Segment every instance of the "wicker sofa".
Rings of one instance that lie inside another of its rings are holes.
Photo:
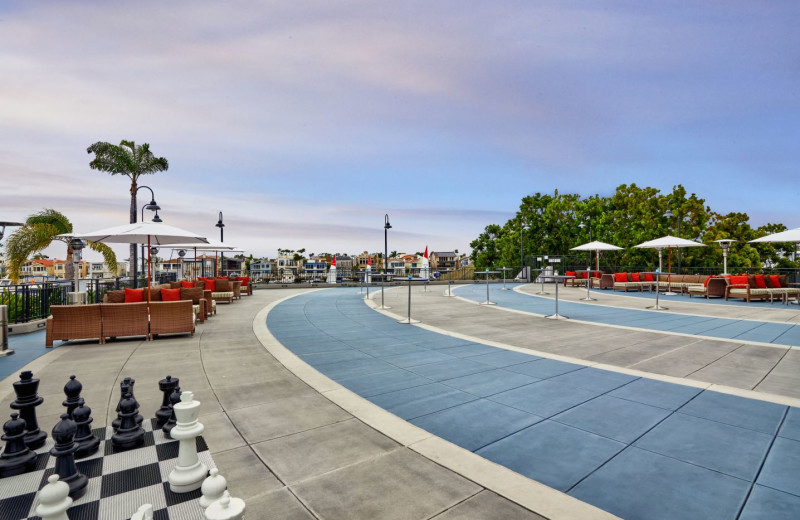
[[[627,292],[630,291],[638,291],[640,292],[646,289],[650,292],[655,286],[656,282],[652,274],[646,273],[624,273],[614,273],[613,290],[619,290]]]
[[[800,288],[789,287],[787,280],[786,275],[734,275],[729,277],[724,278],[727,283],[725,297],[726,300],[733,298],[740,298],[744,299],[748,302],[755,300],[768,300],[772,303],[776,299],[781,300],[785,300],[793,297],[800,298]]]
[[[151,339],[161,334],[189,333],[193,337],[195,330],[195,313],[193,309],[193,303],[189,300],[180,300],[182,301],[156,302],[151,302],[149,307],[150,313],[149,331]]]

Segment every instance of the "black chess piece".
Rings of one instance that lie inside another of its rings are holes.
[[[18,413],[11,413],[11,420],[7,421],[3,426],[4,435],[0,438],[6,442],[5,448],[0,457],[0,478],[12,476],[21,474],[33,468],[37,457],[36,453],[29,449],[25,443],[25,421],[19,417]]]
[[[144,429],[137,423],[136,418],[138,414],[138,404],[129,392],[126,394],[121,403],[121,409],[118,417],[120,421],[120,425],[116,433],[112,437],[112,443],[115,448],[122,449],[127,449],[135,447],[143,443],[145,434]]]
[[[75,462],[75,453],[78,449],[78,445],[74,441],[74,437],[77,431],[77,424],[65,413],[60,416],[61,420],[55,425],[52,431],[53,438],[56,444],[50,451],[50,455],[56,458],[55,465],[55,473],[59,475],[59,480],[68,484],[70,490],[69,495],[74,501],[80,498],[86,491],[88,484],[88,477],[78,471]]]
[[[84,400],[80,395],[82,388],[82,384],[77,380],[75,375],[71,375],[68,381],[64,387],[64,392],[68,398],[61,403],[67,408],[67,413],[74,421],[73,414],[74,409],[85,404]]]
[[[174,405],[180,402],[181,389],[177,385],[170,397],[170,400],[172,411],[170,419],[167,422],[162,428],[163,433],[167,438],[171,439],[171,431],[176,424],[177,423],[176,418],[174,411]]]
[[[121,404],[124,399],[126,394],[130,393],[132,398],[135,400],[133,393],[133,385],[135,380],[126,376],[120,384],[120,388],[121,394],[115,411],[119,414],[121,410]],[[112,420],[112,426],[115,431],[119,429],[120,420],[119,415],[117,419]],[[137,415],[136,420],[137,424],[141,425],[143,421],[143,417],[141,415]],[[135,406],[138,410],[139,406],[138,401]]]
[[[171,395],[179,384],[179,378],[174,378],[170,375],[167,375],[166,378],[159,381],[159,388],[163,395],[162,404],[155,414],[157,421],[157,426],[160,427],[167,423],[172,416],[172,405],[170,399]]]
[[[15,401],[10,404],[10,407],[15,410],[19,410],[20,417],[25,421],[26,425],[25,443],[29,449],[34,450],[40,448],[44,443],[47,437],[47,433],[40,430],[37,421],[35,408],[43,403],[43,398],[37,395],[37,392],[40,380],[33,377],[32,371],[25,371],[20,374],[20,381],[14,382],[13,387],[17,397]]]
[[[90,426],[93,421],[91,414],[91,408],[82,404],[73,411],[73,419],[76,423],[77,429],[75,436],[74,441],[79,446],[75,454],[75,458],[82,458],[90,455],[94,453],[98,450],[101,441],[93,434]]]

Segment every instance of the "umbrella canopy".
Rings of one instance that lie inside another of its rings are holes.
[[[148,286],[147,301],[150,301],[151,274],[150,269],[150,250],[152,245],[166,245],[178,243],[191,243],[208,244],[207,239],[189,231],[162,223],[146,221],[107,228],[87,233],[72,233],[74,237],[96,242],[113,243],[147,243],[148,249]]]
[[[197,251],[213,251],[218,252],[222,251],[235,252],[243,252],[243,250],[234,246],[223,244],[225,243],[209,239],[207,244],[194,243],[194,244],[189,243],[183,244],[171,244],[170,247],[173,251],[186,250],[194,249],[194,259],[193,266],[194,276],[196,280]]]
[[[663,237],[636,245],[635,248],[654,248],[658,250],[659,260],[659,272],[662,268],[661,261],[661,252],[664,248],[679,247],[691,247],[704,246],[704,244],[693,241],[680,238],[674,236],[668,235]],[[671,257],[669,260],[669,269],[671,272]]]
[[[778,242],[800,242],[800,227],[768,235],[749,241],[751,243]]]
[[[583,251],[596,251],[596,268],[599,272],[599,253],[602,249],[603,251],[612,250],[621,250],[622,248],[614,245],[598,241],[593,241],[570,249],[572,250]]]

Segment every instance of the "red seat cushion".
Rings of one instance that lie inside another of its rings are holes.
[[[759,275],[755,275],[756,288],[765,289],[767,288],[764,275],[762,274],[757,274]]]
[[[732,276],[731,277],[731,284],[734,285],[748,285],[748,279],[747,275],[734,275]]]
[[[181,287],[184,288],[193,288],[195,287],[195,283],[190,281],[181,281]]]
[[[645,281],[650,282],[654,281],[654,278],[652,274],[650,273],[645,273]]]
[[[144,289],[135,289],[125,288],[125,296],[124,303],[131,303],[140,302],[144,301]]]
[[[216,292],[216,284],[215,280],[211,279],[205,279],[205,290],[209,290],[213,292]]]
[[[615,273],[615,280],[616,282],[625,283],[628,281],[628,277],[627,273]]]
[[[162,301],[180,301],[181,297],[180,293],[181,289],[177,288],[175,289],[161,289],[161,293]]]

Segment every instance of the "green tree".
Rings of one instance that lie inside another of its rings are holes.
[[[167,159],[160,157],[155,157],[151,151],[148,142],[137,146],[134,141],[122,140],[118,146],[107,142],[96,142],[87,148],[87,153],[96,155],[89,164],[90,168],[108,173],[112,175],[125,175],[131,180],[130,191],[130,224],[137,221],[136,195],[139,177],[146,174],[152,174],[167,170],[169,166]],[[130,244],[130,258],[133,259],[136,255],[136,244]]]
[[[19,227],[9,238],[6,244],[6,252],[8,264],[8,274],[13,283],[18,283],[22,266],[30,256],[50,246],[53,241],[61,241],[67,245],[65,272],[67,279],[74,278],[74,270],[71,258],[73,253],[70,243],[70,239],[59,235],[72,233],[73,227],[68,218],[58,211],[51,209],[45,209],[28,217],[24,226]],[[88,242],[88,247],[102,254],[107,265],[113,273],[117,268],[115,252],[105,244],[97,242]]]

